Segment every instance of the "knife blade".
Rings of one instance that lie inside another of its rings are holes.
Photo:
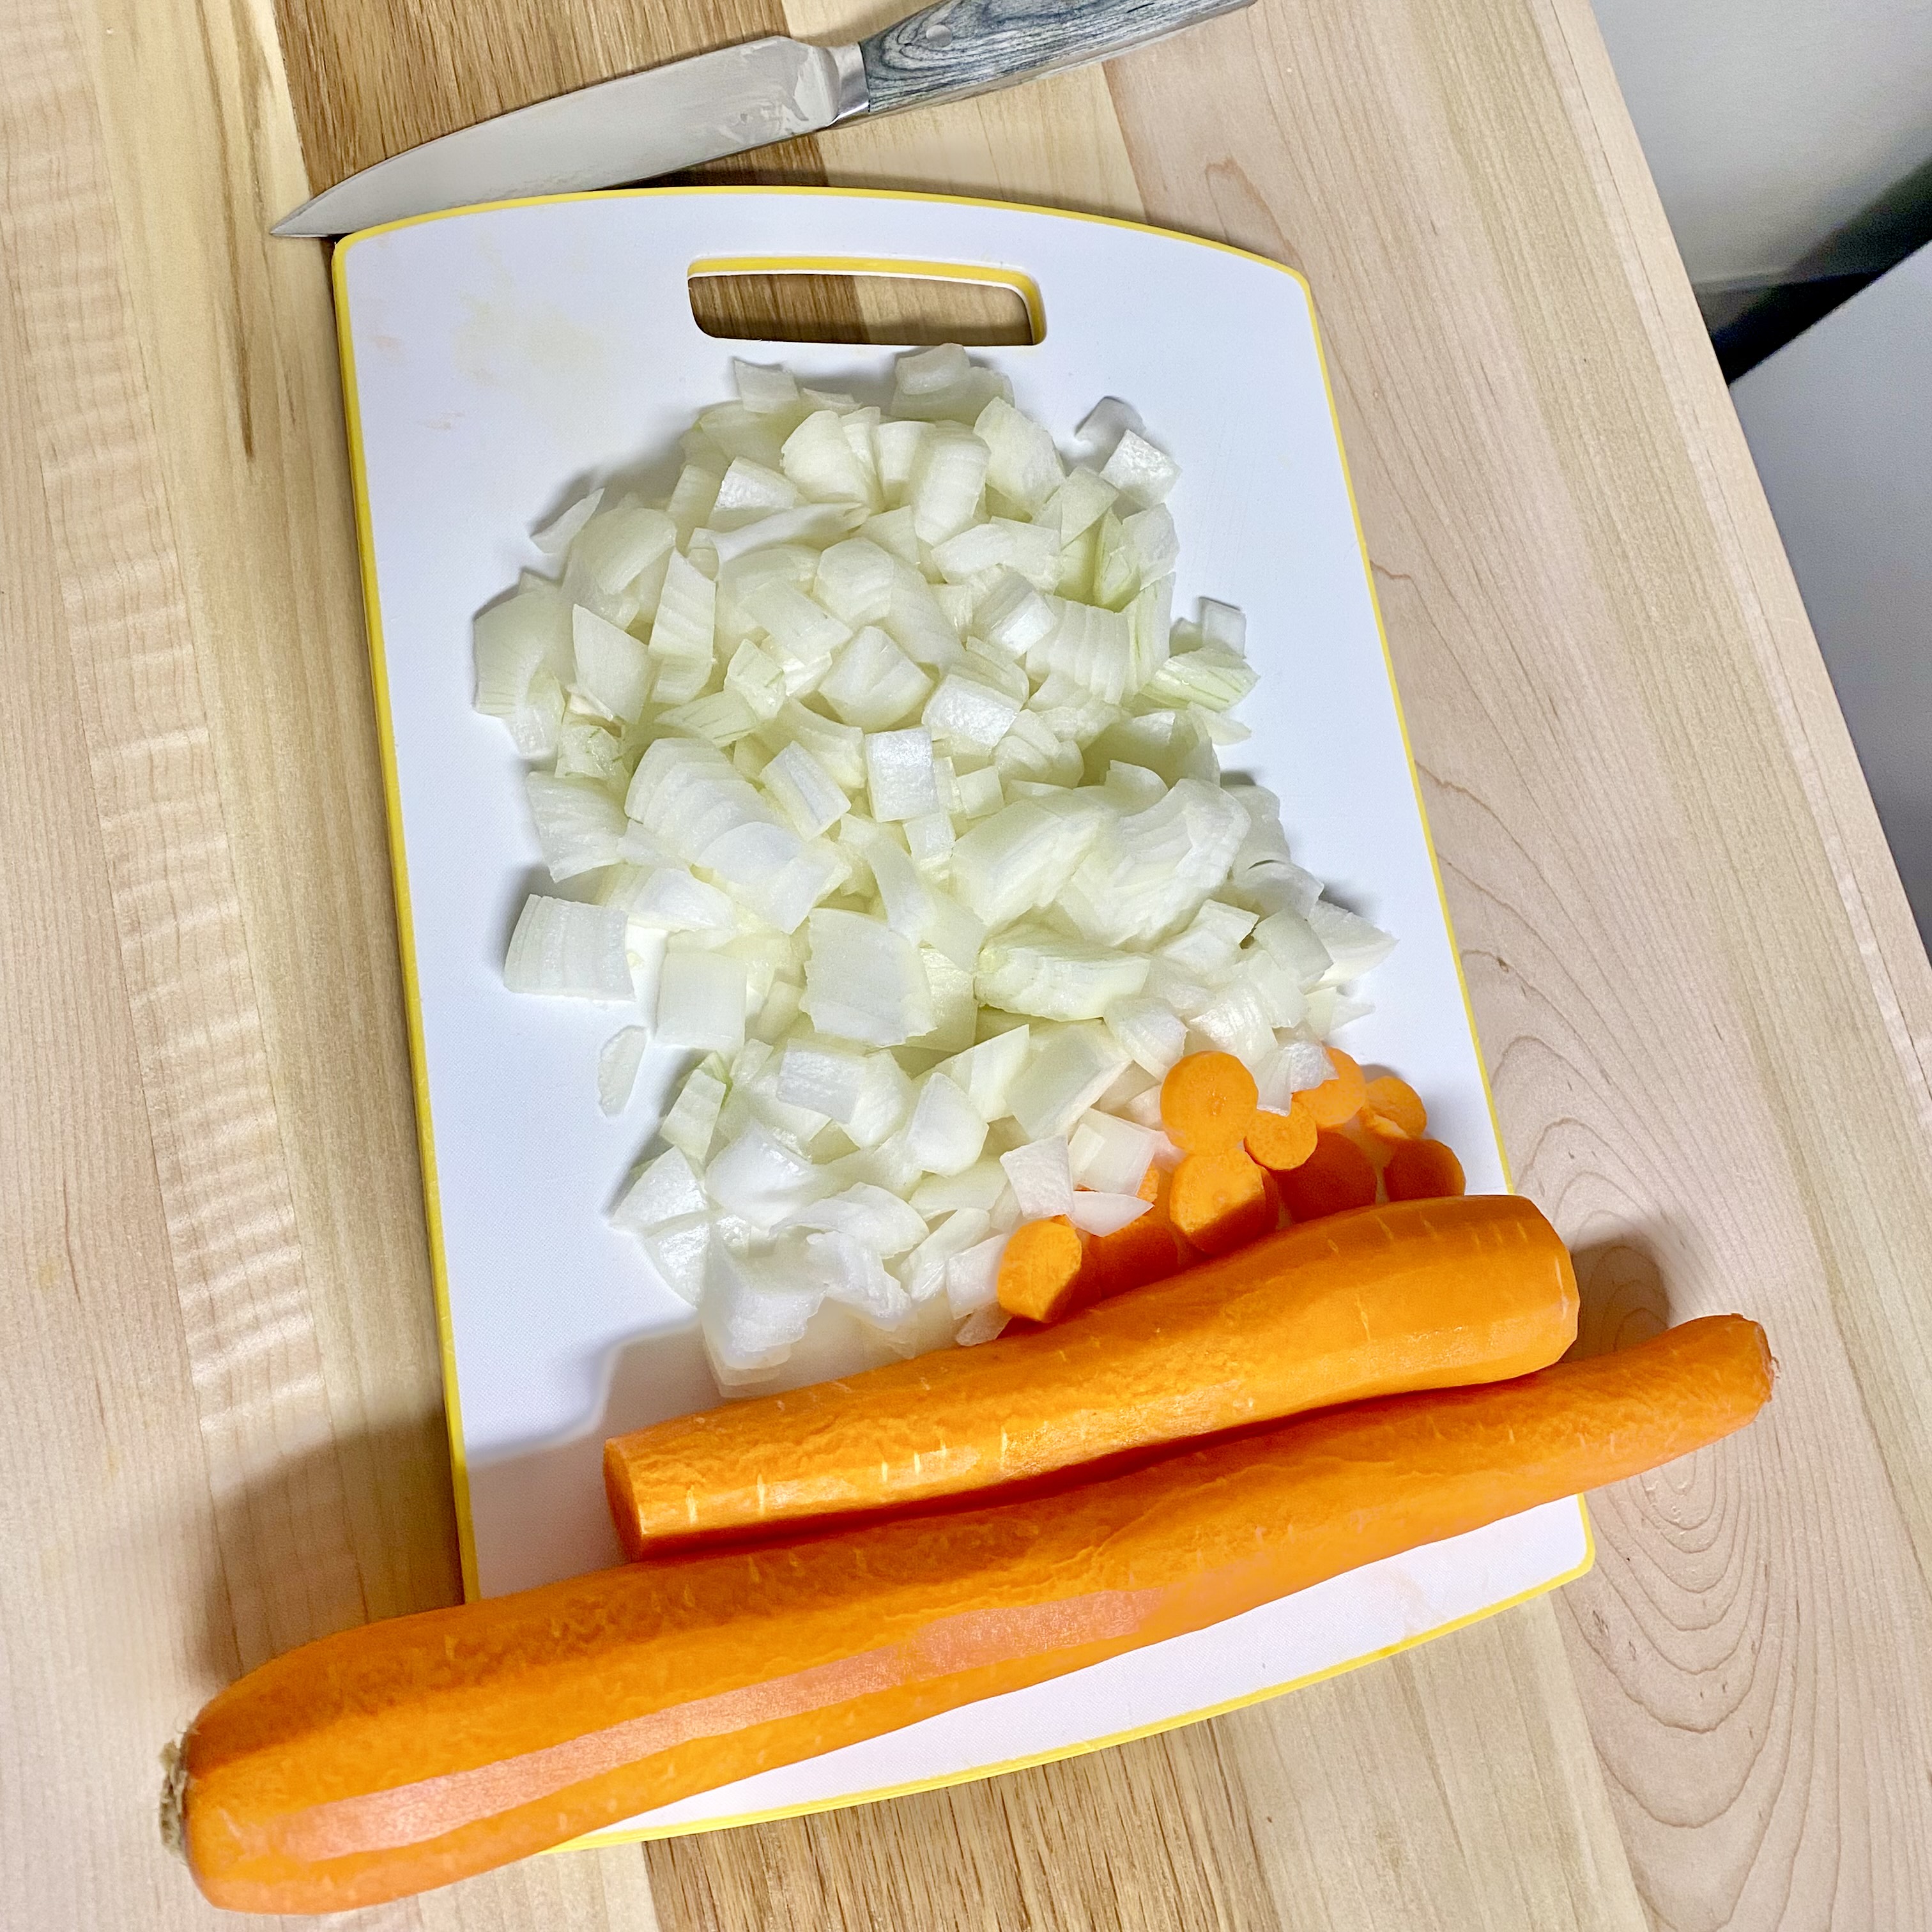
[[[382,160],[318,194],[274,225],[274,234],[288,238],[332,236],[454,207],[625,184],[829,128],[849,118],[956,99],[1117,54],[1252,3],[1252,0],[941,0],[859,43],[825,47],[774,35],[604,81],[492,118]]]

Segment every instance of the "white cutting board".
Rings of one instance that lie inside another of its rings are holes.
[[[1255,735],[1224,759],[1279,792],[1295,857],[1402,942],[1366,985],[1378,1009],[1344,1036],[1358,1058],[1400,1070],[1481,1192],[1508,1186],[1381,634],[1305,284],[1291,270],[1221,246],[1124,224],[948,198],[818,190],[674,189],[554,199],[439,215],[353,236],[336,251],[335,274],[467,1589],[494,1594],[616,1562],[598,1464],[604,1438],[716,1400],[691,1317],[604,1213],[653,1126],[673,1058],[649,1059],[630,1111],[607,1120],[595,1100],[595,1057],[624,1010],[511,995],[500,980],[504,946],[523,896],[542,877],[515,756],[500,724],[471,711],[471,618],[541,558],[526,536],[591,482],[640,477],[662,495],[676,473],[676,439],[701,407],[729,397],[734,354],[883,401],[893,352],[852,346],[726,343],[698,330],[687,293],[692,267],[936,271],[1020,287],[1034,311],[1036,344],[974,352],[1011,376],[1017,401],[1063,439],[1103,395],[1130,401],[1184,471],[1171,503],[1182,542],[1178,613],[1208,594],[1243,607],[1262,682],[1242,710]],[[1588,1567],[1589,1533],[1580,1504],[1566,1501],[1351,1574],[1225,1624],[686,1801],[633,1822],[638,1832],[688,1830],[953,1780],[1158,1729],[1348,1667],[1552,1586]]]

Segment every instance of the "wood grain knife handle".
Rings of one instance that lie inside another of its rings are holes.
[[[1034,76],[1100,59],[1141,46],[1250,3],[1251,0],[941,0],[860,43],[871,113],[878,114],[987,92]]]

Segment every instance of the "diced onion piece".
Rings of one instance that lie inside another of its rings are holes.
[[[985,442],[967,430],[942,432],[936,428],[921,444],[914,460],[908,496],[916,532],[922,542],[936,545],[962,531],[974,519],[984,485],[990,454]]]
[[[640,1237],[676,1220],[704,1212],[709,1204],[701,1180],[686,1154],[673,1147],[644,1166],[611,1212],[612,1224]]]
[[[922,720],[932,736],[989,752],[1000,741],[1022,707],[1020,701],[1004,692],[995,690],[966,673],[948,673],[926,702]]]
[[[1000,1156],[1000,1164],[1015,1193],[1022,1218],[1030,1220],[1069,1214],[1072,1207],[1073,1193],[1067,1142],[1056,1135],[1036,1139]]]
[[[946,1265],[946,1292],[950,1310],[955,1319],[961,1322],[997,1308],[997,1280],[1000,1262],[1006,1244],[1004,1234],[991,1237],[951,1256]]]
[[[913,534],[911,514],[905,501],[920,451],[930,434],[930,425],[924,421],[892,420],[882,422],[874,434],[874,457],[884,501],[906,513],[904,528],[914,547],[909,553],[898,543],[887,543],[882,536],[875,539],[914,562],[917,562],[916,538]]]
[[[1022,1024],[988,1039],[941,1064],[938,1070],[965,1090],[976,1110],[989,1122],[1004,1118],[1010,1111],[1010,1090],[1030,1057],[1030,1028]]]
[[[1197,649],[1172,654],[1147,680],[1142,688],[1145,696],[1154,700],[1198,705],[1210,711],[1225,711],[1244,698],[1258,680],[1258,674],[1246,659],[1222,647],[1204,645]]]
[[[957,841],[952,854],[952,875],[955,894],[990,928],[998,928],[1052,898],[1079,868],[1101,829],[1099,814],[1072,819],[1054,814],[1033,800],[1022,800],[980,821]]]
[[[906,656],[884,629],[869,624],[856,632],[841,650],[818,687],[818,694],[845,722],[874,733],[885,730],[916,712],[933,688],[931,678]]]
[[[790,479],[766,464],[743,456],[735,457],[724,475],[711,516],[715,526],[728,530],[771,511],[795,508],[801,503],[802,493]]]
[[[707,1209],[664,1222],[640,1237],[647,1258],[674,1294],[694,1309],[700,1304],[713,1230],[712,1218]]]
[[[1100,472],[1102,480],[1114,486],[1121,496],[1138,507],[1149,507],[1164,501],[1180,477],[1180,466],[1134,429],[1125,430]]]
[[[838,1232],[860,1242],[879,1257],[889,1259],[912,1250],[927,1239],[928,1228],[924,1216],[904,1200],[877,1186],[860,1183],[820,1199],[788,1216],[785,1226],[809,1232]]]
[[[919,954],[934,1017],[932,1025],[907,1044],[928,1052],[953,1054],[970,1046],[976,1031],[979,1010],[974,998],[973,973],[930,946],[922,946]]]
[[[554,587],[539,580],[478,614],[473,625],[476,678],[475,709],[486,714],[511,719],[531,701],[532,680],[548,667],[553,674],[570,666],[570,606]]]
[[[1271,1017],[1250,982],[1238,978],[1217,992],[1210,1003],[1190,1016],[1190,1028],[1215,1046],[1252,1066],[1262,1062],[1274,1049]]]
[[[878,544],[862,536],[846,539],[826,549],[818,561],[814,586],[814,601],[853,628],[883,622],[890,607],[892,588],[897,574],[895,557]]]
[[[832,1190],[825,1172],[784,1143],[765,1124],[754,1121],[727,1146],[706,1168],[706,1190],[718,1204],[761,1230],[770,1230],[789,1216]]]
[[[1148,1211],[1153,1204],[1131,1193],[1082,1190],[1075,1193],[1067,1216],[1076,1228],[1088,1234],[1101,1237],[1113,1234]]]
[[[628,632],[580,606],[572,611],[574,670],[573,692],[606,717],[633,724],[642,711],[649,689],[652,667],[644,643]]]
[[[1083,1115],[1072,1129],[1068,1144],[1071,1176],[1076,1185],[1106,1194],[1133,1196],[1139,1188],[1154,1159],[1160,1136],[1147,1128],[1108,1114],[1090,1111]]]
[[[1334,1064],[1321,1045],[1312,1040],[1292,1037],[1280,1043],[1254,1068],[1260,1105],[1276,1112],[1287,1112],[1295,1093],[1306,1091],[1324,1084],[1334,1073]]]
[[[895,364],[895,387],[902,395],[914,396],[930,394],[956,386],[966,379],[973,368],[962,346],[956,344],[946,344],[903,354]]]
[[[646,649],[655,662],[654,694],[661,704],[682,704],[697,696],[710,678],[715,650],[716,585],[681,555],[672,554]]]
[[[601,907],[534,894],[526,901],[510,941],[505,965],[505,982],[512,992],[608,1000],[629,1000],[634,994],[625,947],[626,916],[621,908]]]
[[[880,1046],[897,1046],[929,1030],[934,1018],[925,974],[914,945],[884,924],[859,914],[822,908],[812,913],[806,922],[809,950],[802,1005],[819,1032]]]
[[[701,1066],[690,1072],[659,1126],[660,1136],[670,1146],[682,1152],[694,1166],[705,1162],[727,1091],[723,1081]]]
[[[1210,899],[1202,904],[1187,928],[1159,947],[1160,955],[1199,976],[1212,976],[1232,969],[1244,941],[1256,928],[1256,916],[1252,911]]]
[[[1319,983],[1333,962],[1333,957],[1305,917],[1286,908],[1262,919],[1254,931],[1255,940],[1292,976],[1305,992]]]
[[[634,877],[614,886],[608,903],[622,904],[632,921],[638,926],[668,932],[714,932],[728,934],[736,928],[736,917],[730,898],[716,886],[696,879],[686,868],[673,866],[644,871],[632,868]]]
[[[1221,884],[1248,824],[1245,813],[1220,787],[1184,778],[1149,810],[1117,820],[1104,829],[1065,890],[1061,908],[1087,937],[1120,946],[1154,938],[1185,917]]]
[[[1036,514],[1036,520],[1056,532],[1062,548],[1073,543],[1094,525],[1114,505],[1119,494],[1116,488],[1084,464],[1072,469],[1054,495]]]
[[[999,494],[1030,514],[1041,507],[1061,484],[1064,470],[1050,434],[1042,425],[1014,409],[1008,401],[997,399],[988,402],[974,422],[974,432],[986,443],[990,454],[987,482]]]
[[[666,513],[626,498],[589,518],[569,547],[566,586],[586,584],[608,598],[625,592],[643,572],[670,553],[677,538],[676,526]]]
[[[634,1025],[622,1028],[606,1041],[598,1055],[597,1078],[600,1109],[608,1117],[620,1114],[630,1102],[640,1062],[651,1038],[648,1028]]]
[[[736,1256],[723,1243],[713,1240],[707,1258],[700,1312],[700,1334],[714,1378],[725,1390],[754,1384],[765,1372],[781,1366],[822,1304],[826,1291],[824,1282],[795,1268],[788,1268],[771,1258]]]
[[[623,811],[604,787],[578,777],[561,778],[534,770],[526,776],[526,788],[537,836],[547,868],[558,882],[618,862],[626,825]]]
[[[1305,997],[1298,980],[1264,951],[1257,949],[1244,958],[1234,976],[1252,990],[1272,1028],[1292,1028],[1301,1020],[1306,1010]]]
[[[951,1175],[928,1174],[921,1179],[913,1190],[912,1205],[928,1217],[949,1211],[988,1210],[1010,1184],[997,1157],[983,1155],[966,1168]]]
[[[922,725],[896,730],[869,732],[864,740],[864,755],[872,817],[883,823],[910,818],[938,808],[931,734]]]
[[[817,837],[838,823],[849,809],[850,799],[817,758],[801,742],[788,744],[765,766],[758,782],[790,820],[794,829],[807,838]]]
[[[1070,938],[1042,926],[1022,923],[989,940],[982,952],[974,989],[982,1004],[1037,1017],[1065,1021],[1099,1019],[1112,1004],[1138,994],[1147,979],[1150,964],[1147,958]]]
[[[1102,1026],[1091,1022],[1057,1028],[1042,1040],[1036,1035],[1033,1052],[1008,1090],[1009,1108],[1030,1138],[1064,1135],[1079,1115],[1091,1106],[1126,1064],[1129,1057]]]
[[[975,820],[992,815],[1000,811],[1004,804],[1000,776],[996,767],[988,766],[976,772],[957,773],[955,778],[958,814],[967,820]]]
[[[868,450],[863,458],[847,436],[837,412],[827,408],[807,416],[791,434],[782,448],[782,465],[784,476],[806,498],[815,502],[850,502],[874,509],[884,508]]]
[[[659,976],[654,1037],[658,1044],[675,1048],[732,1052],[743,1043],[746,1012],[746,970],[743,962],[720,952],[673,950],[667,952]]]
[[[918,1082],[914,1107],[904,1131],[908,1154],[927,1173],[944,1175],[957,1174],[971,1166],[979,1159],[986,1138],[987,1124],[959,1087],[943,1073],[934,1070]]]
[[[700,462],[686,461],[681,470],[666,508],[666,514],[672,519],[680,550],[691,542],[693,534],[712,514],[722,483],[724,464],[721,461],[716,467]]]
[[[1154,998],[1121,1000],[1109,1007],[1103,1016],[1107,1029],[1124,1053],[1154,1078],[1160,1079],[1185,1053],[1186,1025],[1163,1002]]]
[[[754,724],[774,718],[786,700],[787,694],[784,668],[775,658],[748,640],[738,645],[726,669],[724,694],[737,698],[746,707]]]
[[[909,1296],[916,1303],[944,1293],[947,1264],[952,1256],[987,1238],[989,1221],[983,1209],[968,1205],[956,1208],[921,1240],[900,1264],[898,1274]],[[956,1187],[964,1176],[948,1180],[933,1177],[932,1184],[938,1188]],[[988,1163],[995,1174],[999,1173],[996,1163]]]
[[[1178,537],[1172,514],[1163,505],[1132,513],[1122,520],[1124,533],[1136,556],[1142,582],[1151,583],[1172,573],[1178,566],[1179,551]],[[1229,610],[1232,607],[1216,604],[1216,610]]]
[[[1312,932],[1331,956],[1330,978],[1339,980],[1352,979],[1372,969],[1388,955],[1396,944],[1394,938],[1352,912],[1322,899],[1309,908],[1306,916]]]
[[[740,401],[754,414],[782,414],[796,409],[800,402],[799,386],[792,374],[782,368],[770,368],[752,364],[734,358],[731,365],[734,382]]]
[[[547,556],[555,557],[565,554],[573,540],[598,508],[604,492],[601,487],[574,502],[547,526],[534,532],[532,539],[536,548]]]

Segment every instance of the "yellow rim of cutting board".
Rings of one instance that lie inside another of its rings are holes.
[[[847,188],[729,186],[597,190],[476,204],[406,218],[359,231],[337,244],[332,268],[362,579],[405,992],[408,1033],[465,1600],[476,1600],[478,1593],[395,752],[374,561],[344,263],[350,249],[366,239],[466,214],[576,202],[671,196],[800,195],[972,206],[1046,216],[1151,235],[1253,261],[1295,280],[1306,298],[1327,404],[1387,677],[1505,1185],[1514,1186],[1378,602],[1311,286],[1296,268],[1225,243],[1130,220],[979,197]],[[1438,1627],[1289,1682],[1233,1700],[1095,1739],[970,1770],[751,1814],[661,1827],[626,1827],[595,1832],[550,1849],[567,1852],[772,1822],[966,1783],[1105,1749],[1231,1712],[1351,1672],[1534,1599],[1586,1574],[1594,1563],[1592,1523],[1582,1497],[1576,1498],[1585,1540],[1584,1556],[1571,1570]],[[687,275],[750,273],[892,274],[918,279],[998,283],[1016,289],[1026,304],[1036,346],[1046,328],[1036,284],[1021,272],[992,266],[858,257],[747,256],[694,262]]]

